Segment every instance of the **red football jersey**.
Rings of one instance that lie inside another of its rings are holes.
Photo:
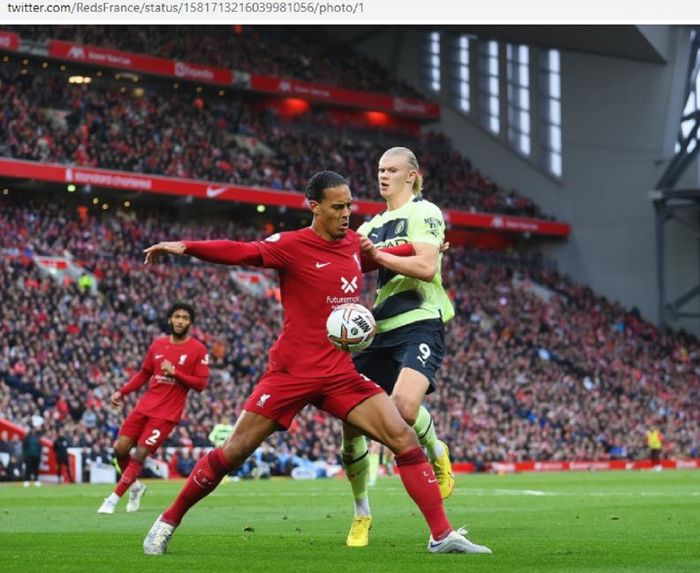
[[[152,417],[179,422],[184,409],[187,395],[190,389],[187,385],[177,380],[177,373],[207,378],[209,374],[209,358],[205,345],[190,336],[185,342],[178,344],[171,343],[169,335],[155,339],[144,358],[142,370],[150,374],[148,388],[135,407],[135,411]],[[174,365],[176,370],[176,376],[169,376],[162,369],[161,365],[166,359]]]
[[[279,275],[284,316],[283,332],[270,350],[268,370],[286,372],[293,376],[306,377],[330,377],[354,369],[350,354],[334,347],[327,338],[326,321],[332,309],[343,303],[359,303],[362,281],[359,240],[356,233],[350,229],[342,240],[326,241],[309,227],[300,230],[276,234],[259,243],[264,266],[277,269]]]

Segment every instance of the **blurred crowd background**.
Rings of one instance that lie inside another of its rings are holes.
[[[277,289],[247,290],[227,268],[178,259],[150,268],[142,266],[142,248],[157,241],[177,238],[257,240],[281,224],[207,215],[180,203],[174,209],[167,199],[102,210],[86,196],[12,191],[0,196],[0,282],[3,286],[0,319],[0,417],[49,439],[84,449],[86,473],[93,462],[108,462],[119,425],[140,395],[129,395],[122,410],[110,407],[108,397],[137,371],[150,342],[166,331],[165,309],[176,298],[192,302],[199,316],[191,333],[207,345],[212,359],[210,385],[202,394],[191,393],[184,419],[165,444],[180,453],[163,453],[173,472],[186,474],[194,453],[212,445],[209,435],[216,424],[232,424],[266,364],[268,350],[282,326]],[[648,456],[646,431],[659,426],[664,436],[664,457],[698,457],[700,402],[698,340],[682,332],[661,333],[633,308],[625,308],[562,275],[532,248],[486,251],[453,246],[444,256],[443,279],[458,314],[447,326],[447,351],[435,392],[426,401],[455,461],[468,461],[483,469],[492,461],[637,459]],[[331,168],[349,177],[354,197],[378,200],[375,166],[384,149],[397,144],[413,148],[421,164],[427,198],[446,209],[548,218],[541,208],[516,190],[503,188],[454,148],[446,136],[424,129],[372,129],[318,106],[299,116],[289,116],[248,93],[201,91],[146,76],[129,84],[111,74],[80,84],[67,83],[65,69],[6,58],[0,66],[0,157],[105,168],[301,192],[311,173]],[[417,89],[394,80],[385,69],[325,35],[319,28],[211,27],[202,42],[202,28],[171,26],[9,26],[26,41],[39,43],[58,39],[362,91],[425,99]],[[245,467],[241,475],[289,474],[294,467],[334,468],[339,460],[339,423],[311,407],[301,413],[288,432],[275,434]],[[20,479],[28,445],[0,432],[0,479]],[[85,280],[59,280],[36,264],[37,256],[60,256],[86,270]],[[364,303],[371,306],[373,279],[367,276]]]

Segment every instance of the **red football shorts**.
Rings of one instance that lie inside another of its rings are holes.
[[[136,441],[138,445],[142,446],[152,454],[157,450],[160,445],[164,442],[177,424],[177,422],[156,418],[134,411],[133,410],[125,420],[120,428],[119,435],[128,437]]]
[[[259,381],[242,407],[246,410],[276,421],[284,428],[288,428],[296,414],[308,403],[342,420],[346,419],[348,413],[356,406],[370,397],[385,392],[376,384],[354,370],[331,378],[305,378],[293,377],[283,372],[267,371]]]

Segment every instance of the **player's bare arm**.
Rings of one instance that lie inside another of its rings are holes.
[[[412,243],[407,243],[391,247],[383,247],[379,249],[368,239],[359,233],[360,243],[360,253],[361,267],[363,274],[377,270],[382,266],[377,260],[376,255],[380,250],[391,254],[398,257],[409,257],[415,254]]]
[[[398,257],[389,253],[379,250],[375,258],[380,265],[398,274],[418,279],[429,282],[433,279],[437,271],[438,265],[437,259],[440,248],[432,244],[418,242],[413,244],[415,255],[408,257]]]
[[[182,255],[185,253],[186,247],[184,243],[180,241],[173,241],[169,242],[161,242],[144,249],[145,257],[144,264],[154,264],[161,255],[165,254],[178,255]]]
[[[411,257],[416,254],[412,243],[391,247],[386,247],[378,249],[368,238],[363,235],[358,233],[360,244],[362,269],[363,273],[371,272],[377,270],[384,265],[377,259],[377,253],[381,252],[392,255],[395,257]],[[439,253],[445,253],[449,248],[449,242],[443,242],[440,246]],[[406,276],[414,276],[407,273]]]

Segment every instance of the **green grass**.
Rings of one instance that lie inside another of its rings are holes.
[[[110,486],[50,486],[24,489],[20,484],[0,485],[0,571],[187,571],[344,572],[371,573],[387,571],[552,572],[700,572],[700,471],[672,471],[664,472],[622,472],[459,476],[455,495],[445,504],[454,526],[467,524],[472,540],[492,547],[494,555],[430,555],[426,549],[428,530],[397,478],[383,478],[371,492],[374,520],[369,548],[351,549],[344,546],[352,505],[343,480],[300,482],[290,480],[226,483],[191,511],[175,535],[165,557],[145,557],[140,544],[153,521],[179,491],[182,482],[151,482],[139,513],[126,515],[124,499],[113,517],[95,514]]]

